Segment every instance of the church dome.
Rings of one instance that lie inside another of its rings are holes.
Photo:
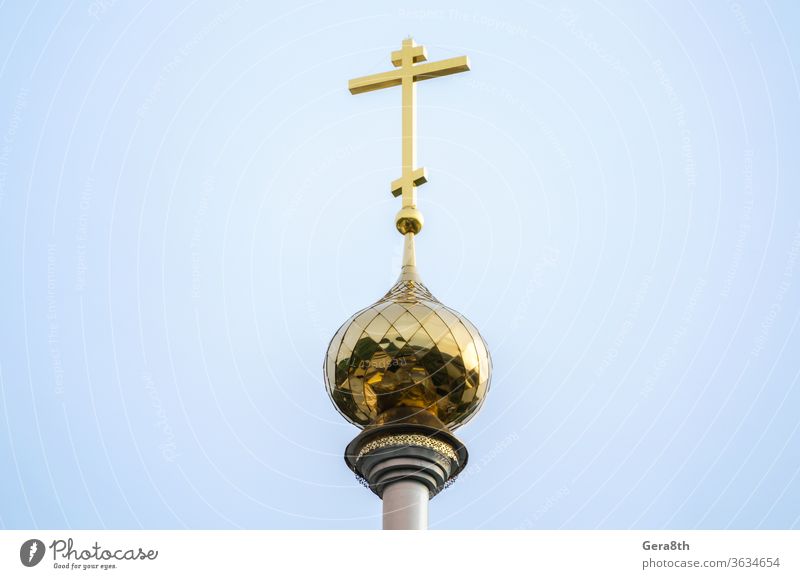
[[[441,424],[452,430],[468,421],[482,405],[490,384],[491,362],[487,346],[476,328],[463,316],[439,302],[413,272],[402,277],[382,299],[352,316],[334,335],[327,352],[324,371],[326,385],[331,399],[342,415],[354,424],[362,427],[399,421]]]

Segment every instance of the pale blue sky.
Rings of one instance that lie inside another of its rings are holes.
[[[350,96],[347,79],[389,69],[389,55],[409,33],[427,47],[430,60],[469,54],[473,71],[419,86],[419,161],[430,180],[418,193],[427,224],[416,245],[421,274],[434,295],[475,322],[490,346],[495,367],[490,395],[480,414],[457,433],[472,455],[462,479],[431,503],[433,528],[798,528],[800,524],[800,338],[796,324],[800,315],[800,107],[798,9],[793,2],[514,3],[368,2],[135,3],[98,0],[60,4],[5,1],[0,9],[0,528],[378,528],[380,504],[346,469],[341,452],[358,431],[339,417],[323,389],[322,362],[328,341],[345,318],[384,294],[398,273],[402,240],[392,225],[398,202],[387,190],[400,171],[399,90]]]

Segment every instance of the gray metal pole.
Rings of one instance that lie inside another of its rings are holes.
[[[383,530],[426,530],[428,526],[428,513],[429,491],[427,486],[421,482],[411,479],[406,479],[388,484],[383,493]]]

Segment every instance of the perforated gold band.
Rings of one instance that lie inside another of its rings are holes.
[[[389,447],[407,445],[424,447],[439,453],[458,464],[458,458],[452,446],[440,440],[423,435],[417,434],[400,434],[398,435],[390,435],[375,439],[362,446],[358,453],[356,460],[360,459],[367,454],[375,450]]]

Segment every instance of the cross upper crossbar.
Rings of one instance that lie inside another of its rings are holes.
[[[469,71],[469,58],[464,56],[429,63],[422,65],[413,66],[410,71],[402,69],[365,76],[349,80],[349,90],[353,95],[401,85],[403,78],[410,74],[414,82],[424,80]]]

